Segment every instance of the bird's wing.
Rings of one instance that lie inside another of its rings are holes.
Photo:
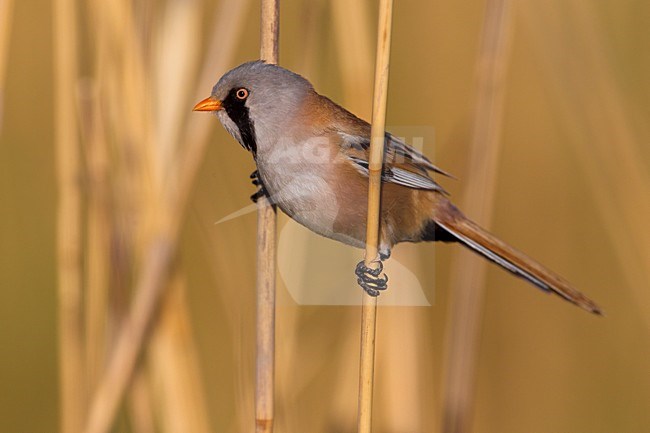
[[[340,150],[361,174],[368,176],[368,164],[371,128],[370,124],[359,118],[324,96],[314,93],[317,99],[310,100],[313,104],[312,111],[316,109],[316,114],[308,119],[310,124],[315,128],[320,129],[319,133],[332,139],[337,143]],[[434,190],[445,192],[429,175],[430,171],[452,177],[447,173],[433,165],[429,159],[417,150],[390,134],[386,133],[384,158],[383,181],[418,189]]]
[[[386,133],[385,143],[386,155],[389,161],[397,162],[401,161],[405,161],[418,167],[422,167],[429,171],[432,171],[449,177],[453,177],[450,174],[434,165],[432,163],[427,157],[408,144],[388,133]]]
[[[447,192],[429,176],[428,171],[432,171],[449,176],[446,172],[436,167],[423,155],[412,147],[388,133],[386,133],[384,160],[384,166],[382,174],[382,181],[393,183],[412,188],[418,189],[435,190],[445,193]],[[358,171],[368,177],[368,163],[370,139],[364,135],[349,134],[341,131],[336,131],[341,139],[341,150],[355,166]]]

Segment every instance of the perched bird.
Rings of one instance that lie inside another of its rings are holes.
[[[259,61],[252,61],[241,65],[226,73],[213,88],[210,96],[197,104],[193,110],[214,112],[224,127],[254,158],[258,170],[251,176],[273,203],[294,220],[320,235],[360,248],[365,248],[368,180],[368,158],[371,128],[369,124],[314,90],[313,86],[303,77],[286,69]],[[396,137],[386,133],[381,199],[379,267],[375,270],[360,263],[357,267],[358,282],[370,295],[377,296],[386,286],[387,277],[381,275],[381,261],[389,257],[391,248],[401,242],[439,241],[459,243],[545,291],[555,293],[590,312],[601,314],[600,308],[561,277],[500,240],[470,220],[450,202],[444,190],[428,173],[448,174],[434,166],[428,158]]]

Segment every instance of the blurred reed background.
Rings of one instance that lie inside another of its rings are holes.
[[[0,430],[11,432],[56,432],[61,424],[61,392],[79,397],[66,409],[67,431],[78,431],[115,346],[156,245],[179,243],[179,253],[171,268],[169,289],[149,346],[120,409],[115,432],[250,432],[253,418],[255,213],[216,225],[217,220],[249,204],[251,160],[211,117],[189,112],[225,70],[259,55],[259,5],[254,1],[145,0],[140,2],[85,0],[0,0],[0,254],[0,387]],[[567,277],[602,305],[608,316],[597,319],[488,265],[478,310],[475,383],[469,385],[467,428],[477,432],[637,432],[650,430],[650,344],[650,127],[650,4],[630,1],[508,1],[508,18],[495,27],[510,38],[504,55],[490,51],[488,19],[502,2],[395,2],[388,126],[435,126],[436,143],[425,143],[425,151],[460,180],[443,182],[471,216],[489,221],[493,231]],[[378,320],[374,431],[390,433],[442,432],[443,410],[458,385],[445,377],[455,359],[450,351],[451,295],[468,268],[457,247],[436,246],[435,267],[431,266],[434,245],[400,246],[394,252],[418,274],[433,307],[380,307]],[[279,281],[276,423],[277,432],[354,432],[356,424],[359,307],[296,306]],[[318,90],[369,119],[377,10],[372,1],[282,0],[280,64],[308,76]],[[58,280],[74,290],[57,295]],[[496,74],[483,61],[498,58]],[[57,347],[61,336],[67,348],[59,358]],[[493,156],[481,162],[480,150]],[[60,370],[68,382],[60,388]]]

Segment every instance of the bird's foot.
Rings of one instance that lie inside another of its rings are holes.
[[[268,194],[259,176],[258,170],[256,170],[249,176],[252,180],[252,184],[258,187],[258,190],[254,194],[249,197],[255,204],[261,198],[265,196],[268,198]]]
[[[358,277],[357,282],[369,296],[377,297],[381,291],[387,290],[388,275],[384,275],[380,276],[383,270],[383,264],[381,260],[377,260],[378,268],[372,268],[366,265],[363,260],[356,265],[355,274]]]

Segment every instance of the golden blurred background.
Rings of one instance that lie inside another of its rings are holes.
[[[217,224],[220,219],[250,204],[252,160],[212,117],[189,112],[226,70],[259,56],[259,4],[249,0],[153,0],[131,1],[0,0],[0,288],[0,423],[2,432],[23,433],[60,431],[59,360],[57,322],[57,215],[61,218],[61,167],[56,136],[78,139],[78,217],[61,223],[79,234],[84,313],[77,325],[86,351],[78,374],[85,402],[91,399],[158,227],[165,224],[165,197],[176,197],[178,162],[188,147],[208,139],[187,206],[168,300],[114,427],[118,432],[252,432],[255,335],[255,213]],[[475,383],[467,430],[477,432],[650,432],[650,54],[650,3],[630,0],[589,2],[583,0],[438,2],[395,1],[387,125],[435,129],[435,139],[424,143],[425,152],[460,180],[441,179],[461,207],[473,207],[469,184],[488,198],[477,218],[488,222],[492,231],[571,280],[605,309],[606,317],[594,317],[489,265],[481,302]],[[443,414],[454,389],[447,377],[449,358],[452,294],[468,263],[458,256],[459,246],[439,246],[428,245],[397,247],[396,258],[416,273],[432,306],[388,306],[379,308],[374,426],[378,433],[442,432]],[[354,432],[356,424],[360,310],[354,306],[297,305],[280,279],[278,283],[276,432]],[[377,12],[375,2],[358,0],[285,0],[281,1],[280,64],[309,78],[318,91],[369,119]],[[472,170],[482,117],[481,97],[491,100],[491,159],[485,185]],[[503,42],[499,52],[490,52],[488,24],[494,3],[509,7],[496,27]],[[486,60],[497,58],[496,88],[482,80]],[[303,261],[306,270],[317,241],[305,232],[294,238],[313,246]],[[72,83],[66,88],[63,59],[71,59]],[[331,266],[331,274],[352,274],[352,268]],[[70,55],[54,49],[67,43],[78,51]],[[67,3],[77,18],[64,25]],[[349,249],[351,264],[363,253]],[[293,223],[280,216],[280,227]]]

